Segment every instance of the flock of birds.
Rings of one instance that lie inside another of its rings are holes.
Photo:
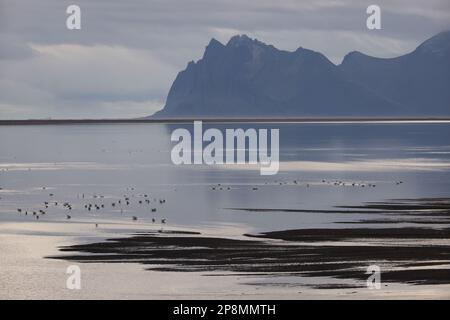
[[[108,203],[107,199],[104,195],[93,194],[88,197],[84,194],[78,194],[77,198],[84,201],[88,198],[93,200],[83,203],[82,207],[89,212],[99,212],[107,209],[118,210],[119,207],[121,215],[124,211],[124,208],[129,207],[133,201],[140,206],[145,205],[157,204],[162,205],[166,203],[166,199],[151,199],[148,194],[134,194],[134,187],[125,189],[131,194],[126,194]],[[21,208],[17,208],[17,212],[21,214],[34,216],[37,221],[40,217],[46,215],[50,206],[59,207],[66,211],[65,217],[69,221],[72,217],[72,211],[75,205],[67,201],[60,203],[54,200],[55,195],[49,192],[49,200],[43,202],[43,209],[25,210]],[[321,180],[322,184],[338,186],[365,187],[376,187],[375,183],[351,182],[346,182],[339,180]],[[276,180],[271,184],[282,185],[299,185],[301,180],[294,180],[289,182]],[[231,186],[225,186],[220,183],[211,187],[211,190],[231,190]],[[158,209],[154,206],[150,206],[150,212],[155,213]],[[167,218],[161,218],[160,222],[162,225],[167,223]],[[255,185],[251,187],[252,192],[260,189]],[[138,216],[131,216],[132,221],[138,221]],[[403,181],[395,181],[395,185],[403,184]],[[157,219],[154,217],[151,219],[152,223],[157,223]],[[308,189],[311,185],[307,183],[305,185]],[[46,186],[41,188],[46,191]],[[98,222],[94,225],[98,228]],[[270,183],[265,182],[266,186]]]
[[[77,199],[84,200],[80,207],[81,208],[88,212],[100,212],[103,210],[120,210],[121,215],[124,211],[124,208],[131,206],[133,201],[134,204],[151,206],[149,205],[157,203],[161,205],[166,203],[165,199],[150,198],[149,194],[136,194],[132,193],[131,195],[126,194],[119,198],[111,201],[103,195],[94,194],[87,197],[84,193],[81,194],[77,194]],[[72,219],[72,214],[75,204],[68,202],[59,202],[52,199],[56,198],[54,193],[48,193],[49,200],[43,202],[41,209],[26,210],[22,208],[17,208],[18,214],[30,215],[34,216],[37,221],[41,217],[49,213],[50,207],[58,207],[65,211],[65,218],[68,220]],[[148,210],[152,213],[157,212],[157,208],[153,206]],[[159,220],[161,224],[166,224],[168,219],[162,218]],[[139,217],[135,216],[131,216],[132,221],[137,221]],[[151,219],[152,223],[156,223],[157,219],[154,217]],[[134,191],[134,188],[127,188],[127,191]],[[46,190],[46,187],[42,187],[42,190]],[[96,222],[95,227],[100,226]],[[89,198],[91,201],[84,201]]]
[[[336,186],[361,187],[363,188],[368,187],[376,187],[376,183],[353,182],[347,182],[340,180],[326,180],[322,179],[320,183],[324,184]],[[280,181],[276,180],[270,184],[281,185],[299,185],[301,180],[285,181]],[[214,191],[219,190],[231,190],[231,187],[227,186],[223,186],[220,182],[219,184],[212,186],[210,189]],[[403,184],[403,181],[395,181],[395,185]],[[259,187],[252,187],[251,190],[254,191],[259,190]],[[308,188],[310,187],[310,183],[303,184]],[[264,184],[268,186],[269,182],[266,182]]]

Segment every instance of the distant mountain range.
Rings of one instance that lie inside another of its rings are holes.
[[[347,54],[340,65],[335,65],[322,54],[308,49],[300,48],[293,52],[284,51],[243,35],[235,36],[225,45],[212,38],[207,47],[201,60],[187,64],[187,68],[178,74],[170,90],[164,109],[154,114],[151,118],[192,117],[322,117],[421,116],[450,116],[450,30],[439,34],[425,41],[412,52],[399,57],[385,59],[372,57],[359,52],[352,52]]]

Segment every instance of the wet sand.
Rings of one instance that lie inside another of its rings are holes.
[[[108,237],[124,237],[129,233],[152,229],[152,225],[141,225],[105,223],[93,235],[91,225],[86,223],[30,222],[0,224],[0,250],[2,254],[2,271],[0,275],[0,299],[325,299],[379,299],[383,298],[404,299],[442,299],[448,297],[450,285],[427,285],[415,286],[404,284],[390,284],[378,290],[368,290],[364,281],[354,281],[346,279],[335,279],[327,277],[309,277],[296,274],[292,276],[287,273],[280,273],[276,276],[262,273],[247,273],[210,271],[204,272],[163,272],[145,269],[149,266],[136,263],[80,263],[82,283],[81,290],[70,290],[66,288],[67,273],[66,268],[75,262],[59,259],[43,259],[43,256],[58,255],[58,246],[93,241],[103,241]],[[204,236],[220,235],[224,230],[194,229]],[[174,233],[167,235],[172,237],[182,229],[172,226]]]
[[[444,225],[450,224],[450,198],[422,198],[420,199],[396,199],[386,202],[372,202],[357,206],[335,206],[336,210],[304,209],[259,208],[228,208],[229,210],[250,212],[257,213],[273,212],[284,213],[311,213],[334,214],[369,214],[374,214],[389,217],[386,219],[373,219],[375,218],[346,221],[334,222],[341,224],[419,224]]]
[[[370,265],[380,265],[382,272],[383,283],[404,283],[417,285],[450,284],[450,228],[398,227],[389,228],[332,228],[273,231],[256,234],[245,234],[243,239],[233,239],[172,232],[149,232],[135,234],[129,237],[118,238],[96,243],[67,246],[59,249],[66,254],[50,257],[54,259],[63,259],[69,261],[96,263],[137,263],[145,265],[148,270],[159,271],[198,272],[229,272],[268,275],[283,275],[315,277],[328,277],[339,279],[367,280],[366,268]],[[414,210],[448,210],[448,201],[413,200],[421,203],[414,205]],[[377,210],[383,209],[392,210],[399,204],[382,206],[375,205]],[[348,286],[345,282],[330,287]],[[409,206],[404,204],[402,210]]]

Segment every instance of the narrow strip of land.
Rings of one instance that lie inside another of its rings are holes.
[[[297,117],[279,118],[275,117],[245,118],[224,118],[202,117],[191,117],[187,118],[150,118],[128,119],[35,119],[13,120],[0,120],[0,125],[59,125],[82,124],[124,124],[133,123],[137,124],[142,123],[189,123],[195,121],[202,121],[206,123],[352,123],[375,122],[383,123],[396,122],[421,122],[425,123],[434,122],[450,122],[450,117],[376,117],[372,118],[358,117],[309,117]]]

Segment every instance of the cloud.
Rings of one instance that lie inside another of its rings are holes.
[[[80,99],[98,99],[106,101],[112,101],[135,98],[136,101],[152,97],[164,98],[166,89],[176,73],[175,69],[154,57],[150,52],[141,50],[117,46],[110,47],[102,45],[86,46],[67,44],[61,45],[32,45],[33,50],[39,54],[36,58],[15,64],[11,69],[6,69],[28,81],[34,86],[47,91],[51,91],[57,96],[73,100]],[[34,78],[33,75],[41,75]]]
[[[148,51],[117,46],[112,47],[101,45],[89,46],[69,44],[53,45],[34,45],[30,47],[35,54],[30,59],[0,60],[0,67],[3,75],[0,79],[0,87],[3,93],[0,100],[4,106],[3,112],[10,110],[13,104],[35,106],[43,117],[48,117],[55,113],[61,117],[83,115],[87,117],[102,117],[106,113],[116,117],[122,107],[122,113],[131,116],[144,116],[155,111],[155,106],[161,107],[165,98],[167,90],[176,74],[177,70],[156,58]],[[29,108],[21,108],[28,112]],[[4,107],[9,104],[9,108]]]
[[[24,59],[32,57],[34,53],[31,47],[25,43],[17,39],[10,35],[4,34],[0,34],[0,44],[2,44],[0,47],[0,60],[9,60]]]

